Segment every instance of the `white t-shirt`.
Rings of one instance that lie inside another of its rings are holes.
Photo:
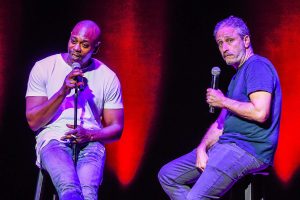
[[[84,76],[87,80],[86,88],[83,91],[78,93],[77,112],[77,124],[89,129],[97,129],[102,128],[101,119],[103,109],[118,109],[123,108],[121,89],[121,86],[118,78],[115,73],[104,64],[97,59],[93,59],[93,64],[84,70]],[[67,75],[72,71],[72,67],[67,64],[63,59],[61,54],[56,54],[45,58],[35,63],[30,73],[26,95],[26,97],[31,96],[45,96],[49,99],[60,89]],[[75,91],[74,88],[62,103],[54,116],[49,123],[40,129],[36,139],[37,166],[40,166],[40,151],[50,140],[55,139],[61,142],[60,138],[70,129],[65,124],[74,124],[74,95]]]

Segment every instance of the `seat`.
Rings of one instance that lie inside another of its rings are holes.
[[[257,172],[250,174],[250,180],[249,184],[248,184],[244,194],[245,196],[245,200],[265,200],[263,186],[263,178],[270,175],[270,172],[265,170],[264,171],[258,172]]]
[[[247,175],[240,180],[234,185],[226,196],[225,199],[236,200],[265,200],[265,191],[266,191],[264,187],[266,186],[265,182],[267,177],[269,176],[271,172],[271,168],[267,168],[267,169],[257,172],[252,173]]]

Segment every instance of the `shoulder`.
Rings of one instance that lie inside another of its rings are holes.
[[[275,69],[273,65],[270,60],[265,57],[257,55],[254,55],[248,59],[243,67],[244,69],[244,73],[251,73],[256,72],[258,73],[259,71],[272,72],[273,74],[274,69]]]
[[[103,73],[107,75],[114,76],[116,76],[116,73],[109,67],[107,65],[101,61],[97,59],[93,58],[93,62],[95,63],[95,70],[99,72]]]
[[[37,61],[36,64],[40,65],[44,65],[48,66],[49,64],[57,62],[59,59],[63,59],[61,58],[61,54],[53,54],[55,55],[51,55],[46,57],[42,59]]]
[[[62,60],[61,54],[55,54],[50,56],[49,56],[35,62],[34,66],[32,67],[31,72],[30,74],[34,75],[38,75],[41,76],[46,77],[52,73],[54,69],[59,69],[62,67],[56,67],[56,65],[62,65],[63,61]]]
[[[254,55],[250,58],[249,59],[249,66],[254,65],[263,65],[271,67],[273,67],[273,65],[269,59],[265,57],[255,54],[256,55]]]

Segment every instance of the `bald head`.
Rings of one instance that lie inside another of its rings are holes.
[[[72,31],[72,34],[77,35],[81,35],[85,37],[90,39],[92,41],[96,43],[99,42],[100,38],[101,31],[99,27],[94,21],[90,20],[84,20],[79,22],[75,25],[75,26]]]
[[[70,65],[75,62],[77,62],[81,64],[81,66],[86,66],[90,63],[92,55],[97,53],[100,43],[100,34],[101,32],[99,27],[94,21],[88,20],[84,20],[79,22],[74,26],[74,27],[71,33],[68,44],[68,53],[63,56],[66,62]]]

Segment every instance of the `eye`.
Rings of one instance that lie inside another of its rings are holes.
[[[223,43],[222,41],[221,41],[217,43],[218,45],[218,47],[222,47]]]
[[[229,38],[225,41],[227,41],[227,43],[232,43],[234,40],[235,39]]]
[[[83,43],[82,46],[84,48],[89,48],[91,46],[87,43]]]
[[[77,40],[75,38],[71,38],[70,40],[72,44],[76,44]]]

